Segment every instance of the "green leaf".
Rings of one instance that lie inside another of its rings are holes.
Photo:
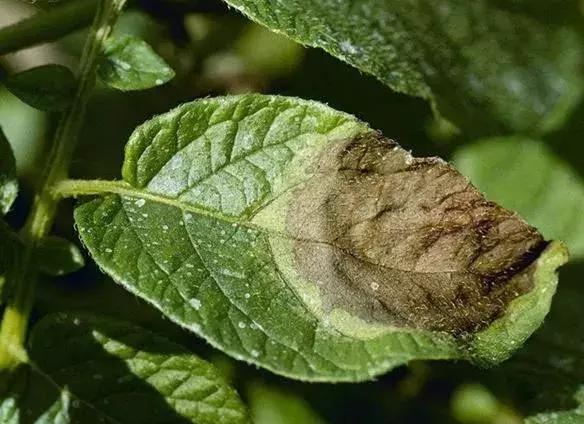
[[[254,424],[324,424],[324,422],[303,399],[291,392],[285,391],[273,386],[268,386],[258,383],[253,383],[248,390],[248,398]]]
[[[18,193],[18,184],[16,174],[16,163],[12,149],[0,126],[0,215],[4,215],[8,212]]]
[[[98,71],[98,75],[103,82],[109,86],[122,91],[141,90],[159,86],[171,80],[175,74],[172,68],[160,57],[154,51],[145,41],[133,36],[125,35],[110,37],[107,41],[101,62]]]
[[[584,54],[582,33],[566,24],[566,20],[549,18],[555,13],[578,13],[576,2],[563,3],[542,16],[501,2],[486,0],[393,0],[362,0],[357,2],[348,0],[225,0],[252,19],[303,44],[321,48],[365,72],[372,74],[396,91],[421,97],[435,104],[443,115],[458,126],[475,133],[499,131],[529,132],[547,130],[557,126],[580,98],[584,87]]]
[[[288,376],[310,380],[363,380],[415,359],[461,358],[488,363],[503,360],[531,334],[545,316],[557,281],[555,269],[567,259],[564,245],[544,242],[540,235],[515,215],[487,201],[456,170],[437,158],[418,159],[353,117],[314,102],[274,96],[248,95],[202,100],[183,105],[138,127],[127,143],[122,182],[71,182],[70,193],[102,195],[76,208],[75,219],[82,240],[100,267],[126,288],[154,305],[173,321],[197,333],[228,354]]]
[[[15,74],[9,76],[2,81],[9,91],[21,100],[31,106],[37,109],[47,111],[57,111],[65,109],[72,101],[74,97],[76,88],[76,82],[75,77],[71,71],[65,66],[52,64],[37,67]]]
[[[141,328],[113,319],[82,314],[61,313],[45,317],[34,329],[29,352],[31,364],[22,366],[8,383],[0,407],[0,421],[4,423],[168,423],[184,423],[231,424],[248,422],[245,410],[235,391],[228,386],[213,366],[166,339]]]
[[[568,245],[571,255],[576,258],[584,258],[584,220],[581,215],[584,208],[584,181],[569,165],[554,155],[543,142],[522,138],[514,137],[485,139],[463,147],[455,153],[453,160],[458,169],[491,199],[512,210],[516,211],[539,229],[546,238],[563,240]]]
[[[76,245],[65,239],[53,236],[50,236],[45,238],[35,251],[35,259],[38,269],[43,273],[54,276],[60,276],[74,272],[82,268],[85,264],[83,256],[79,249]]]

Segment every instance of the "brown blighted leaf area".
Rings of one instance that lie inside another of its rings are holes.
[[[482,329],[503,313],[509,301],[531,290],[535,261],[547,244],[539,233],[516,215],[487,200],[470,182],[451,166],[438,158],[414,158],[394,142],[377,135],[369,135],[339,143],[316,160],[310,171],[315,175],[295,193],[287,211],[287,229],[294,238],[295,261],[300,277],[318,283],[325,311],[340,307],[365,320],[399,326],[444,331],[461,334]]]

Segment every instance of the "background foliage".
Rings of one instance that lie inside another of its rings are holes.
[[[288,380],[226,357],[200,339],[174,325],[102,274],[92,260],[79,270],[60,279],[44,276],[38,290],[34,321],[50,313],[66,310],[105,313],[112,317],[129,320],[182,345],[215,364],[249,404],[256,423],[430,422],[487,423],[519,423],[528,415],[532,423],[584,423],[578,411],[584,380],[584,317],[581,306],[584,301],[584,165],[584,102],[578,98],[580,87],[569,92],[572,109],[553,119],[540,116],[528,105],[516,104],[522,120],[511,106],[491,101],[494,119],[460,116],[455,102],[444,96],[445,113],[458,127],[437,116],[423,97],[435,99],[434,95],[449,94],[460,70],[453,70],[445,87],[423,77],[397,88],[422,97],[412,97],[395,91],[319,49],[307,48],[264,29],[218,1],[150,0],[133,4],[120,19],[115,32],[144,38],[177,74],[164,86],[146,79],[144,84],[156,87],[146,91],[120,92],[100,84],[91,100],[72,172],[74,178],[117,178],[122,164],[124,145],[134,127],[152,116],[198,97],[251,91],[295,96],[317,100],[361,118],[419,156],[436,155],[453,161],[488,197],[521,214],[547,237],[567,241],[573,260],[561,270],[559,287],[549,318],[520,352],[499,368],[479,369],[463,363],[412,363],[368,383],[333,385],[304,383]],[[22,191],[6,220],[15,227],[21,226],[31,202],[31,190],[38,173],[37,165],[52,134],[51,112],[40,112],[19,101],[6,87],[0,85],[0,123],[15,152]],[[82,29],[57,42],[0,57],[1,71],[8,74],[48,63],[72,66],[78,59],[86,30]],[[505,3],[510,13],[520,10],[537,22],[552,25],[559,34],[568,22],[581,28],[584,21],[584,7],[573,2],[545,2],[517,0]],[[74,241],[72,202],[64,202],[55,225],[56,234]],[[35,11],[31,6],[12,0],[0,4],[0,19],[15,19]],[[568,64],[562,75],[568,85],[584,75],[582,68]],[[582,54],[582,45],[566,36],[560,49],[573,49],[572,58]],[[412,41],[419,49],[431,49],[425,39]],[[373,71],[387,65],[371,59]],[[103,73],[123,71],[111,64]],[[530,47],[517,40],[516,51]],[[410,70],[411,62],[405,61],[400,66]],[[552,70],[542,77],[557,78]],[[237,8],[247,2],[233,1]],[[432,63],[442,70],[443,62]],[[301,40],[317,46],[318,41]]]

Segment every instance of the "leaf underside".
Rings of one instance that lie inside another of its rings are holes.
[[[443,115],[458,126],[472,133],[543,131],[557,126],[580,98],[584,85],[584,56],[582,30],[576,25],[570,27],[564,19],[559,24],[550,18],[550,13],[539,14],[534,11],[487,0],[399,0],[389,2],[385,0],[285,0],[225,0],[255,21],[306,45],[322,48],[334,56],[376,77],[396,91],[425,98],[436,104]],[[559,15],[563,12],[579,14],[577,1],[548,8]]]
[[[110,184],[100,197],[76,208],[75,219],[83,242],[101,267],[129,290],[153,304],[175,322],[205,337],[214,345],[233,356],[295,378],[314,380],[364,380],[413,359],[463,358],[485,362],[501,360],[520,344],[543,319],[556,283],[554,269],[566,260],[563,246],[550,244],[517,216],[484,199],[476,189],[451,166],[436,158],[418,159],[351,116],[314,102],[271,96],[249,95],[194,101],[139,126],[128,142],[122,182]],[[508,333],[507,342],[490,347],[499,330]],[[514,311],[513,320],[504,319]]]
[[[36,327],[32,337],[29,353],[31,365],[22,365],[8,381],[9,388],[0,404],[0,420],[4,423],[89,423],[174,423],[231,424],[248,422],[246,411],[236,393],[226,384],[213,367],[172,342],[138,327],[113,319],[82,314],[61,313],[45,317]]]

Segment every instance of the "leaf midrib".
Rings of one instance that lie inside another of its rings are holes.
[[[63,197],[71,197],[110,194],[115,194],[123,197],[147,200],[206,217],[254,230],[284,239],[310,243],[324,244],[341,250],[355,259],[377,266],[394,271],[409,272],[420,274],[440,274],[447,273],[453,275],[470,273],[468,271],[449,271],[441,270],[430,272],[424,272],[393,267],[375,262],[363,257],[357,256],[348,250],[326,241],[295,237],[287,233],[263,226],[258,225],[248,220],[244,220],[188,204],[175,199],[157,193],[153,193],[137,188],[122,180],[65,180],[54,187],[54,192]]]

